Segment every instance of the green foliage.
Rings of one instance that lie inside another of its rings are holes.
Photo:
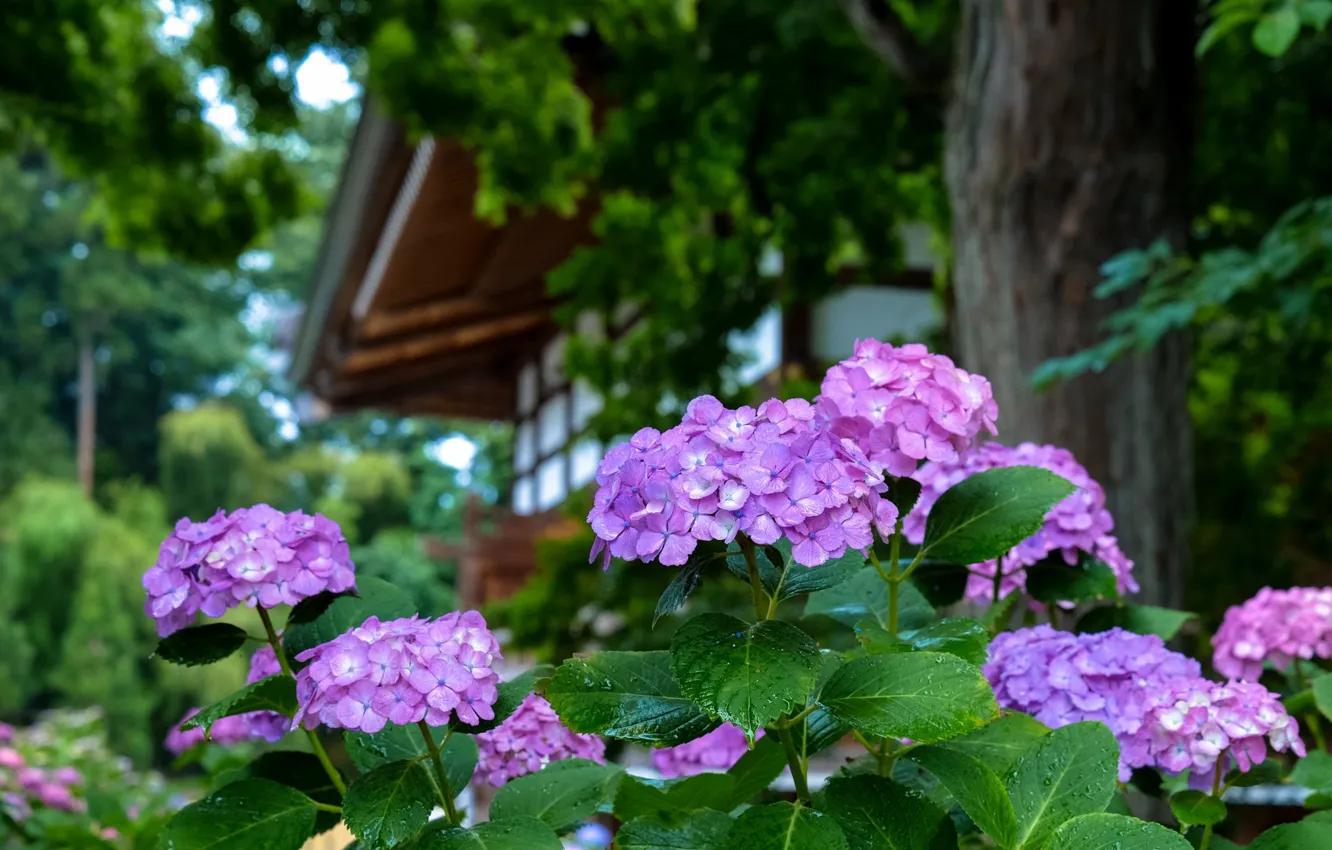
[[[970,754],[945,746],[911,748],[904,756],[929,772],[953,797],[971,820],[1002,847],[1012,846],[1016,840],[1017,832],[1016,814],[1004,785],[999,776],[984,762]]]
[[[421,537],[415,530],[407,528],[390,528],[380,532],[367,544],[351,548],[351,555],[359,577],[370,577],[391,582],[414,602],[417,611],[431,613],[458,609],[458,600],[452,584],[455,573],[454,565],[432,559],[425,554]]]
[[[1158,824],[1148,823],[1121,814],[1088,814],[1071,819],[1054,832],[1046,850],[1184,850],[1193,847],[1184,837]]]
[[[169,662],[189,666],[210,664],[228,657],[241,649],[248,639],[247,633],[239,627],[226,623],[210,623],[180,630],[161,640],[158,644],[156,655]]]
[[[339,496],[356,507],[357,528],[360,539],[371,541],[384,529],[407,524],[409,520],[409,506],[412,484],[409,474],[398,455],[380,452],[361,452],[340,470],[343,481]]]
[[[833,819],[809,808],[781,802],[748,808],[736,819],[723,846],[724,850],[830,850],[848,850],[847,840]]]
[[[1079,632],[1103,632],[1115,627],[1136,633],[1156,635],[1167,641],[1173,639],[1186,622],[1198,616],[1190,612],[1166,609],[1154,606],[1122,604],[1092,609],[1078,619],[1077,628]]]
[[[949,850],[957,846],[957,837],[952,823],[945,812],[923,797],[885,778],[861,775],[835,779],[830,782],[825,792],[823,809],[839,824],[851,850]]]
[[[572,658],[560,665],[545,689],[545,695],[564,723],[575,732],[600,734],[623,740],[660,745],[676,745],[698,737],[716,727],[704,710],[682,695],[680,686],[672,675],[669,652],[621,652],[603,651],[584,659]]]
[[[267,470],[263,453],[239,409],[207,403],[195,409],[172,412],[162,419],[159,458],[162,485],[169,515],[189,517],[197,521],[205,520],[222,508],[253,503],[253,495],[263,490],[262,480]]]
[[[1227,814],[1226,804],[1219,798],[1196,790],[1185,790],[1171,795],[1169,801],[1172,812],[1181,824],[1193,826],[1208,826],[1217,824],[1224,820]]]
[[[271,711],[290,717],[295,714],[297,707],[295,680],[285,675],[273,675],[243,687],[226,698],[203,709],[195,715],[182,723],[180,728],[184,731],[194,728],[203,728],[208,735],[213,724],[221,718],[256,711]]]
[[[1042,738],[1010,769],[1004,780],[1016,814],[1018,829],[1015,847],[1038,847],[1064,822],[1076,816],[1104,811],[1116,789],[1116,776],[1119,747],[1112,733],[1101,723],[1081,722],[1058,728]]]
[[[249,779],[229,784],[181,810],[172,818],[166,833],[167,846],[181,850],[299,850],[312,834],[317,812],[314,801],[292,788],[266,779]]]
[[[355,595],[342,595],[334,597],[327,593],[303,600],[293,609],[283,633],[283,645],[289,657],[293,658],[305,650],[326,642],[362,623],[370,616],[376,616],[385,621],[418,613],[418,609],[405,593],[382,579],[367,578],[358,581]]]
[[[298,790],[316,802],[329,806],[339,806],[342,801],[342,795],[334,785],[317,757],[310,753],[294,751],[279,750],[260,754],[248,767],[246,773],[249,778],[267,779]],[[321,810],[316,818],[315,833],[324,832],[336,825],[340,819],[334,813]]]
[[[413,850],[560,850],[562,845],[558,837],[550,827],[533,818],[511,818],[501,821],[489,821],[468,829],[450,828],[427,834],[412,844]]]
[[[1015,466],[984,471],[966,478],[943,493],[929,512],[924,540],[919,555],[953,563],[972,564],[1000,557],[1040,529],[1047,511],[1075,490],[1071,483],[1046,470],[1035,467]]]
[[[417,761],[396,761],[378,767],[358,779],[349,786],[343,802],[343,818],[350,830],[369,847],[391,847],[404,843],[426,824],[436,799],[433,786],[426,769]]]
[[[1119,598],[1117,579],[1113,571],[1107,564],[1084,554],[1073,564],[1067,563],[1061,552],[1056,552],[1027,569],[1027,590],[1033,599],[1049,604],[1065,601],[1072,602],[1086,602]]]
[[[627,821],[616,834],[616,846],[622,850],[670,850],[686,847],[696,850],[721,850],[722,844],[732,825],[731,819],[717,811],[692,811],[686,814],[654,814]]]
[[[509,781],[496,794],[491,805],[491,815],[497,821],[521,817],[534,817],[557,831],[563,831],[596,812],[603,803],[614,798],[616,787],[624,774],[622,769],[613,765],[601,765],[581,759],[568,759],[551,764],[541,771]]]

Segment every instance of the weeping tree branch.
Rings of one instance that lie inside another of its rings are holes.
[[[940,90],[945,82],[947,71],[946,64],[930,53],[918,40],[887,0],[838,0],[854,29],[868,48],[909,85],[928,90]]]

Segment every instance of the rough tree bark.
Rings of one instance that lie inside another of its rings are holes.
[[[1185,192],[1192,138],[1193,82],[1193,4],[1159,0],[962,0],[963,22],[953,74],[947,133],[946,171],[952,208],[957,339],[961,363],[990,377],[1000,407],[1000,435],[1007,444],[1028,439],[1068,447],[1106,488],[1122,547],[1135,562],[1142,600],[1176,607],[1182,600],[1192,509],[1191,429],[1187,408],[1190,342],[1180,335],[1094,375],[1037,394],[1028,377],[1046,359],[1078,351],[1099,338],[1102,320],[1120,304],[1093,298],[1101,264],[1117,252],[1146,245],[1162,235],[1181,243],[1188,225]]]

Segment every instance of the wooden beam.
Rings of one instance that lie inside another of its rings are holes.
[[[520,335],[537,329],[550,321],[550,309],[543,307],[512,315],[459,327],[403,342],[378,346],[351,353],[343,364],[343,374],[353,375],[407,362],[419,361],[466,349],[505,337]]]
[[[360,328],[359,342],[379,342],[386,339],[442,330],[478,321],[483,321],[537,309],[552,309],[557,302],[547,297],[538,285],[533,293],[524,293],[524,297],[493,300],[470,295],[441,298],[407,308],[371,313]]]

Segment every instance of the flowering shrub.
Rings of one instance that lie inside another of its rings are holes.
[[[1332,659],[1332,588],[1313,588],[1297,587],[1284,590],[1262,589],[1255,597],[1228,610],[1213,640],[1215,651],[1213,663],[1218,672],[1233,678],[1258,681],[1265,663],[1284,671],[1297,659]]]
[[[680,623],[667,651],[600,651],[499,681],[500,645],[477,612],[423,612],[387,583],[356,577],[337,528],[325,519],[257,507],[178,527],[145,577],[149,611],[164,636],[157,654],[176,663],[210,663],[261,640],[246,687],[180,724],[219,739],[287,732],[305,747],[273,750],[171,819],[163,841],[174,850],[291,850],[341,819],[362,848],[538,850],[605,845],[610,835],[589,819],[614,815],[616,847],[716,850],[874,850],[896,848],[1211,850],[1228,786],[1280,771],[1306,752],[1305,731],[1322,750],[1318,710],[1332,708],[1332,676],[1317,676],[1283,698],[1255,682],[1209,680],[1198,664],[1164,645],[1191,615],[1129,603],[1132,564],[1118,550],[1102,490],[1065,450],[975,444],[999,419],[987,381],[922,348],[861,341],[853,357],[830,369],[816,400],[775,400],[730,411],[711,396],[693,400],[677,427],[641,430],[607,452],[598,469],[592,559],[655,563],[675,571],[655,610],[658,619],[682,611],[701,581],[746,582],[753,614],[704,613]],[[1217,637],[1218,667],[1224,676],[1324,655],[1321,633],[1267,596],[1244,607]],[[1177,824],[1160,825],[1107,811],[1129,786],[1168,797]],[[1332,846],[1328,821],[1318,815],[1260,838],[1252,848]],[[809,783],[809,758],[842,739],[854,739],[866,752],[815,789]],[[650,747],[660,780],[634,777],[604,760],[607,739]],[[1332,761],[1315,751],[1290,774],[1332,804]],[[496,788],[486,823],[459,808],[459,794],[468,783]],[[193,624],[243,602],[254,607],[261,635],[224,623]],[[325,750],[328,735],[338,735],[355,771],[349,779]],[[773,801],[767,789],[786,770],[795,788],[795,801]],[[964,600],[984,606],[976,619],[935,613]],[[1017,611],[1031,624],[1044,612],[1050,623],[1009,631]],[[294,603],[279,634],[271,609]]]

